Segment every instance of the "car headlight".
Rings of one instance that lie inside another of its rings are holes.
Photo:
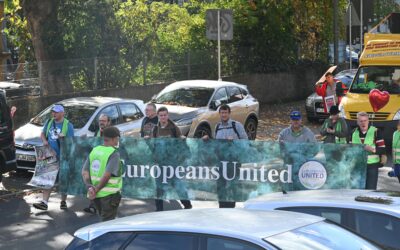
[[[313,97],[308,97],[306,100],[306,106],[312,106],[313,101]]]
[[[399,109],[395,115],[394,114],[393,120],[400,120],[400,111]]]
[[[340,113],[339,112],[340,117],[344,118],[345,119],[346,119],[346,115],[345,110],[343,105],[339,105],[339,109]]]
[[[179,126],[187,126],[192,124],[194,118],[186,118],[176,121],[176,125]]]

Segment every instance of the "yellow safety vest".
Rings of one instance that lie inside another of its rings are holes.
[[[374,148],[376,148],[375,141],[375,136],[377,129],[376,127],[372,126],[371,125],[367,132],[364,142],[365,145],[368,145]],[[380,158],[379,155],[369,152],[368,153],[368,158],[367,163],[370,164],[378,163],[380,162]],[[360,129],[356,128],[352,135],[352,143],[355,144],[362,144],[361,141],[361,139],[359,135],[359,130]]]
[[[110,157],[116,150],[114,147],[104,146],[96,146],[92,151],[89,156],[90,166],[90,173],[91,181],[94,186],[98,185],[105,172],[108,161]],[[117,177],[111,177],[105,186],[96,194],[96,198],[106,197],[106,196],[120,192],[122,188],[122,175]],[[119,165],[120,169],[120,172],[122,172],[121,165]]]
[[[400,164],[400,131],[395,131],[393,135],[392,149],[393,153],[393,163],[396,164]]]

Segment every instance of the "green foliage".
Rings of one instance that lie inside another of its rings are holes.
[[[216,78],[217,52],[217,42],[208,40],[205,35],[205,14],[208,9],[232,9],[234,14],[234,40],[222,42],[223,75],[246,72],[261,72],[284,71],[301,61],[327,60],[327,46],[332,37],[332,0],[315,1],[309,0],[191,0],[180,6],[169,1],[129,0],[125,1],[115,0],[58,0],[57,18],[60,27],[65,58],[65,66],[68,70],[69,79],[77,89],[107,88],[112,86],[123,87],[132,84],[141,84],[160,81],[187,79],[190,71],[191,78]],[[8,37],[18,46],[28,50],[19,52],[25,54],[31,53],[30,38],[24,18],[20,14],[19,0],[6,0],[11,25],[7,31]],[[345,0],[340,0],[340,9],[346,8]]]
[[[3,29],[3,31],[6,35],[9,45],[9,47],[18,48],[20,58],[23,57],[27,61],[34,61],[34,56],[32,43],[30,34],[28,30],[26,18],[23,16],[22,11],[19,0],[5,0],[4,5],[4,11],[6,23],[6,28]]]

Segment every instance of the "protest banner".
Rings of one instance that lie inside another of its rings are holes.
[[[120,140],[119,152],[124,163],[122,195],[126,197],[148,199],[148,198],[231,201],[243,201],[270,192],[312,189],[336,189],[365,188],[366,162],[367,156],[362,146],[358,145],[309,143],[305,144],[242,140],[229,141],[225,140],[175,139],[168,138],[152,139],[129,138],[125,137]],[[62,143],[60,174],[60,191],[74,195],[86,195],[87,190],[82,180],[81,172],[83,164],[93,147],[100,144],[101,140],[97,138],[66,138]]]
[[[35,171],[31,181],[27,184],[29,185],[46,189],[51,189],[55,184],[59,170],[59,163],[57,159],[55,151],[49,146],[35,146],[36,162]]]

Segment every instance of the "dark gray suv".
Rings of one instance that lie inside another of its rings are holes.
[[[2,174],[9,172],[16,169],[16,160],[14,140],[13,124],[11,115],[10,114],[10,109],[6,101],[5,91],[0,89],[0,183],[2,178]]]

